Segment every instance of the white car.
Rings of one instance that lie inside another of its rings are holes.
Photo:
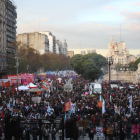
[[[133,85],[129,85],[130,90],[131,89],[134,89],[136,87]]]

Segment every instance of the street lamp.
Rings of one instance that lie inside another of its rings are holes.
[[[109,96],[111,92],[110,77],[110,67],[113,63],[113,59],[112,56],[107,58],[107,63],[109,67]]]
[[[8,50],[14,51],[14,52],[16,55],[15,59],[16,57],[16,61],[17,73],[17,95],[18,93],[19,82],[18,75],[18,68],[19,64],[18,59],[18,55],[16,50],[9,48],[5,48]]]

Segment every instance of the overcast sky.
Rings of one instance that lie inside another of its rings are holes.
[[[19,0],[14,0],[17,6],[18,19],[17,20],[17,33],[31,32],[36,31],[51,31],[54,36],[59,40],[63,42],[65,38],[67,41],[69,50],[75,50],[75,52],[85,49],[90,49],[103,50],[108,48],[108,44],[110,40],[111,36],[113,36],[115,41],[120,42],[120,24],[121,26],[121,41],[125,41],[126,45],[126,48],[131,49],[133,52],[138,53],[140,52],[140,0],[23,0],[25,1]]]

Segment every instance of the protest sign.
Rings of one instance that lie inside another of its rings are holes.
[[[103,128],[101,127],[96,127],[96,137],[103,137]]]

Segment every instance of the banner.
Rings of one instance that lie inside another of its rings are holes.
[[[26,73],[28,74],[24,73],[26,74],[21,74],[21,79],[23,80],[23,84],[27,85],[32,82],[34,82],[34,75],[32,74]]]
[[[47,89],[45,90],[49,90],[49,86],[51,86],[47,83],[49,82],[45,80],[42,80],[42,88]]]
[[[12,86],[14,84],[17,84],[17,75],[7,75],[7,77],[11,82]],[[22,76],[18,75],[18,80],[21,85],[21,77]]]
[[[40,103],[41,99],[41,97],[32,97],[32,101],[35,102]]]
[[[103,130],[102,132],[103,128],[101,127],[96,127],[96,137],[98,138],[99,137],[103,137]]]
[[[70,108],[71,110],[71,101],[69,99],[69,101],[65,103],[65,112],[69,110]]]
[[[10,87],[10,80],[8,79],[0,79],[0,86],[5,87]]]

